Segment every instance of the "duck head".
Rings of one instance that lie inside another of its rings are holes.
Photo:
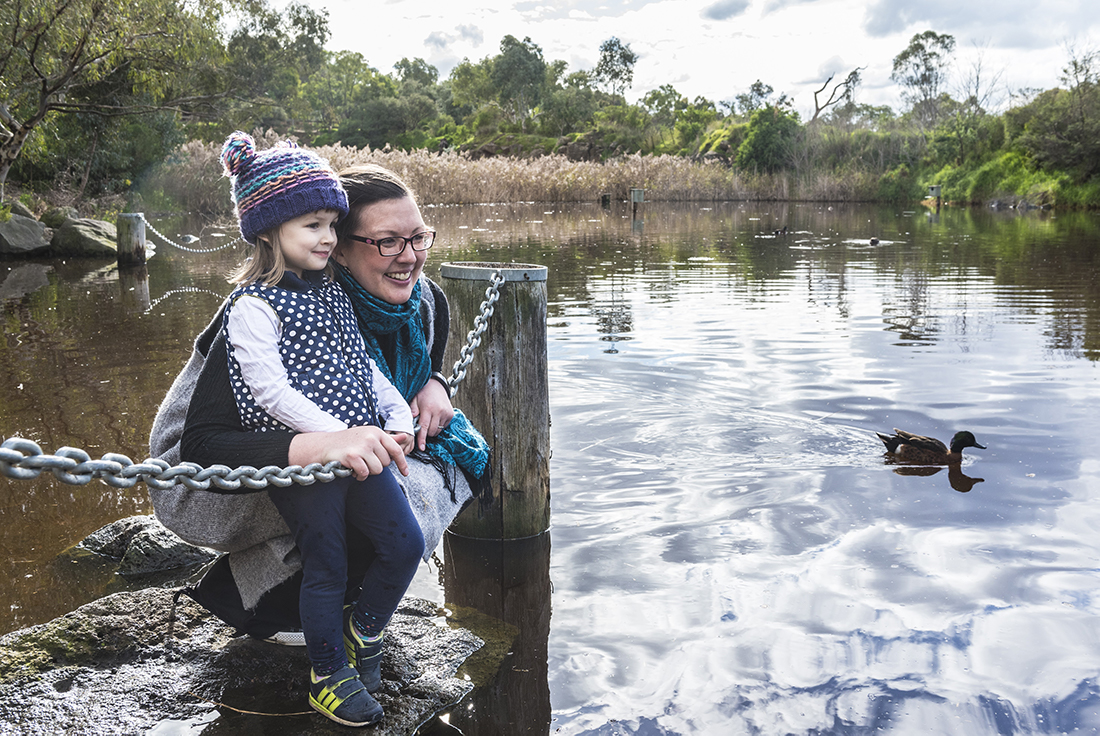
[[[988,449],[984,446],[979,444],[976,440],[975,436],[969,431],[960,431],[953,436],[950,445],[950,450],[953,454],[960,452],[965,448],[971,447],[981,449]]]

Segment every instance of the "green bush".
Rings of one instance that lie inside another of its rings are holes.
[[[792,149],[800,127],[797,114],[789,112],[779,107],[768,106],[753,113],[748,124],[746,136],[737,151],[736,164],[740,169],[771,173],[786,168],[791,157]]]
[[[877,198],[882,201],[903,203],[918,201],[922,199],[926,190],[912,173],[907,165],[901,164],[882,175],[879,180]]]

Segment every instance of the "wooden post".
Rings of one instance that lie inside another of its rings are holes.
[[[123,265],[137,265],[144,264],[146,260],[145,251],[145,221],[142,213],[121,213],[116,223],[117,252],[118,264]]]
[[[473,263],[444,263],[440,272],[451,309],[450,330],[446,366],[456,362],[478,315],[493,273],[500,267],[503,279],[492,317],[455,396],[455,404],[483,434],[491,446],[491,481],[493,497],[487,507],[475,501],[451,526],[452,533],[480,539],[519,539],[539,534],[549,528],[549,412],[547,362],[547,267],[523,264]]]
[[[462,667],[474,682],[476,689],[464,703],[473,706],[452,709],[449,722],[455,733],[482,734],[550,734],[552,715],[547,665],[552,593],[550,574],[551,532],[545,532],[537,536],[514,540],[494,540],[472,539],[450,533],[444,536],[444,581],[446,605],[456,623],[478,634],[478,619],[468,614],[468,608],[489,616],[489,625],[498,632],[502,622],[519,631],[513,640],[504,667],[478,667],[478,654],[467,660]]]

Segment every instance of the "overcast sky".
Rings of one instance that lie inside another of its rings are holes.
[[[797,110],[805,116],[813,110],[814,92],[833,72],[842,80],[851,69],[864,66],[862,86],[856,101],[899,108],[899,89],[889,79],[893,59],[916,33],[931,30],[956,37],[955,78],[959,83],[971,73],[980,48],[983,78],[999,77],[1002,105],[1017,89],[1057,87],[1071,45],[1079,51],[1097,48],[1100,38],[1100,11],[1096,0],[809,0],[557,0],[551,4],[532,0],[487,3],[483,0],[307,0],[313,7],[328,9],[332,34],[329,49],[360,51],[371,66],[389,74],[398,59],[421,57],[436,67],[444,79],[463,57],[475,62],[498,53],[502,36],[528,37],[543,50],[546,61],[564,60],[571,71],[592,69],[598,60],[600,43],[615,35],[639,56],[628,99],[634,102],[650,90],[667,83],[689,98],[701,95],[715,102],[731,101],[758,79],[793,98]]]

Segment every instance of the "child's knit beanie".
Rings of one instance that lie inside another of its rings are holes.
[[[257,235],[307,213],[325,209],[339,211],[341,219],[349,212],[347,195],[335,173],[327,163],[315,154],[300,148],[291,141],[282,141],[272,148],[257,152],[252,136],[238,130],[229,136],[223,146],[220,157],[226,174],[231,177],[232,195],[244,240],[255,245]]]

